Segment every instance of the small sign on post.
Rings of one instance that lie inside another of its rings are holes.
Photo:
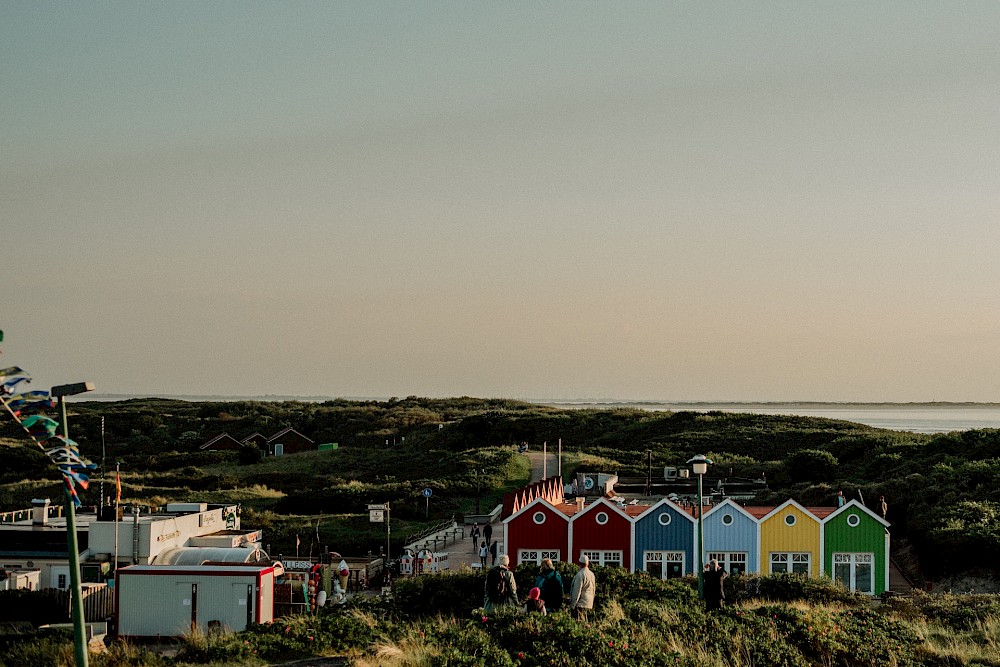
[[[425,519],[429,518],[429,500],[432,494],[432,488],[425,488],[422,493],[425,498]]]
[[[369,504],[368,507],[370,519],[370,522],[375,523],[381,523],[385,522],[385,514],[387,508],[385,504]]]

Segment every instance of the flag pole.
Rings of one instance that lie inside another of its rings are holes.
[[[119,513],[121,492],[120,473],[120,462],[116,462],[116,488],[115,511],[114,518],[115,522],[114,537],[114,570],[117,572],[119,552],[119,529],[120,517]]]

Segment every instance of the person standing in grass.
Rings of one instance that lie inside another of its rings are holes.
[[[570,604],[574,618],[583,621],[587,621],[589,610],[593,609],[596,587],[596,580],[595,576],[589,567],[590,561],[589,557],[585,555],[580,555],[580,568],[573,580],[571,585]]]
[[[720,609],[723,605],[725,598],[723,582],[728,575],[726,571],[720,567],[716,559],[711,559],[703,573],[703,582],[704,598],[707,612]]]
[[[517,589],[513,574],[509,569],[509,557],[505,554],[499,557],[499,564],[490,569],[486,574],[485,587],[484,610],[490,611],[503,606],[519,606],[517,594]]]
[[[542,600],[548,613],[551,613],[560,609],[563,603],[564,589],[563,581],[560,574],[556,571],[552,560],[547,558],[542,561],[539,574],[534,583],[535,587],[539,588]]]
[[[529,592],[528,597],[525,603],[524,610],[527,614],[535,613],[539,613],[543,615],[547,614],[545,603],[541,598],[541,590],[537,587],[533,587]]]

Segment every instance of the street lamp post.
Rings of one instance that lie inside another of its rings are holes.
[[[71,586],[72,618],[74,629],[74,646],[77,667],[88,667],[87,643],[84,630],[84,618],[78,545],[75,517],[75,507],[68,485],[65,489],[65,497],[68,551]],[[50,395],[58,400],[59,410],[61,417],[64,438],[69,439],[69,435],[65,397],[84,393],[95,389],[94,385],[89,381],[52,387]]]
[[[697,555],[696,562],[698,577],[698,590],[700,599],[704,599],[704,553],[703,530],[703,476],[707,471],[708,465],[713,462],[703,455],[698,454],[686,462],[692,466],[692,471],[698,476],[697,495],[698,533]]]

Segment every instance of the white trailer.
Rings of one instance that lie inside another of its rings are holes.
[[[215,627],[239,631],[254,623],[264,623],[273,620],[275,567],[270,565],[250,564],[167,566],[139,565],[118,569],[116,577],[116,627],[118,637],[163,637],[184,635],[197,628],[206,633]]]

